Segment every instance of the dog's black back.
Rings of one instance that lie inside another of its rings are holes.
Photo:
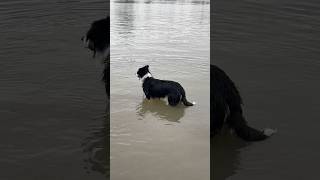
[[[168,97],[168,102],[172,107],[180,103],[178,102],[183,102],[184,105],[188,106],[192,106],[193,104],[187,101],[184,88],[178,83],[174,81],[172,81],[156,79],[152,77],[147,77],[143,80],[143,83],[142,87],[147,99],[154,98],[161,98]],[[148,65],[139,69],[137,73],[139,78],[142,78],[149,73],[149,67]]]
[[[168,101],[170,105],[177,105],[182,99],[182,97],[185,97],[185,92],[182,86],[178,83],[173,81],[169,81],[156,79],[152,77],[149,77],[148,79],[147,77],[143,84],[143,89],[148,99],[153,98],[163,98],[167,96],[168,96]]]

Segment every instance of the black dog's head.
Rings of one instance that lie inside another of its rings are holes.
[[[140,79],[145,75],[148,73],[150,73],[149,69],[149,65],[147,65],[143,67],[138,69],[137,74],[138,78],[140,78]]]
[[[86,47],[90,49],[94,53],[93,56],[95,56],[96,52],[102,52],[102,53],[109,47],[110,41],[110,26],[109,21],[110,23],[110,18],[108,17],[103,19],[95,21],[92,23],[90,28],[86,34],[86,35],[81,38],[81,39],[84,43]]]

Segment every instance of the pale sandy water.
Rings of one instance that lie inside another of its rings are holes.
[[[268,0],[254,1],[250,0],[240,1],[235,0],[227,1],[220,0],[215,3],[213,9],[213,47],[213,63],[218,65],[226,71],[235,82],[243,96],[245,106],[244,110],[249,123],[256,127],[270,127],[278,129],[278,133],[269,140],[262,142],[247,144],[236,138],[226,135],[216,138],[213,143],[213,176],[215,180],[229,179],[234,180],[240,180],[257,179],[261,180],[306,179],[319,179],[319,165],[320,135],[319,131],[320,121],[319,111],[320,107],[320,49],[320,2],[312,0],[301,1],[293,0],[278,1]]]
[[[82,45],[80,38],[89,27],[92,21],[105,17],[107,13],[107,2],[103,0],[62,1],[52,0],[38,0],[32,1],[16,0],[0,1],[0,40],[1,44],[0,53],[0,117],[1,121],[0,132],[0,180],[33,180],[37,179],[50,180],[85,180],[106,179],[105,169],[106,165],[106,137],[105,119],[106,101],[104,86],[101,80],[102,66],[99,62],[92,60],[92,55]]]
[[[202,1],[197,2],[193,1],[113,1],[110,6],[111,12],[111,132],[111,180],[130,180],[153,179],[180,180],[209,179],[210,172],[209,113],[209,47],[209,3]],[[140,81],[136,75],[137,68],[150,64],[150,71],[157,78],[179,81],[186,90],[187,98],[191,101],[196,101],[197,105],[187,108],[182,105],[177,107],[170,107],[163,101],[157,100],[145,101]]]

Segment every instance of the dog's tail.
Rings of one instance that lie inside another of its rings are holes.
[[[192,103],[187,100],[185,96],[183,96],[182,99],[183,104],[186,106],[192,106],[196,103]]]
[[[226,116],[226,122],[230,128],[232,128],[239,137],[247,141],[256,141],[263,140],[267,138],[277,131],[270,129],[258,130],[253,128],[248,125],[243,115],[242,106],[242,99],[238,90],[232,80],[228,77],[226,73],[216,66],[210,66],[211,70],[211,83],[211,90],[213,95],[209,97],[213,103],[210,108],[213,107],[214,111],[212,111],[218,119],[211,121],[217,124],[212,124],[214,128],[215,126],[219,128],[223,125],[225,116]]]
[[[231,113],[227,119],[227,122],[232,129],[234,129],[235,133],[241,138],[247,141],[257,141],[264,140],[269,137],[277,131],[270,129],[258,130],[253,128],[249,126],[243,116],[241,111],[239,111],[237,112]]]

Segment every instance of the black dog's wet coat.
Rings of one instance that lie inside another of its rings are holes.
[[[109,46],[110,42],[110,18],[108,17],[106,18],[95,21],[92,23],[90,28],[86,34],[86,36],[82,37],[82,40],[86,42],[87,42],[88,46],[89,49],[93,51],[94,54],[93,55],[95,58],[96,52],[103,52]]]
[[[242,108],[242,100],[240,94],[232,80],[228,77],[226,73],[216,66],[211,64],[210,68],[211,74],[210,80],[211,80],[210,90],[211,88],[211,94],[210,99],[211,103],[210,110],[212,114],[211,117],[211,124],[210,122],[211,134],[213,135],[217,134],[222,128],[224,124],[226,124],[235,131],[236,134],[243,139],[249,141],[254,141],[263,140],[270,136],[261,131],[257,130],[248,126],[246,121],[243,115]]]
[[[147,98],[147,99],[154,98],[162,98],[166,97],[168,98],[168,102],[171,106],[175,106],[181,102],[185,105],[188,106],[192,106],[193,104],[187,101],[184,89],[183,88],[179,83],[173,81],[163,80],[156,79],[152,77],[146,77],[143,81],[143,90]],[[142,78],[149,73],[149,67],[148,65],[139,69],[137,73],[139,78]]]

